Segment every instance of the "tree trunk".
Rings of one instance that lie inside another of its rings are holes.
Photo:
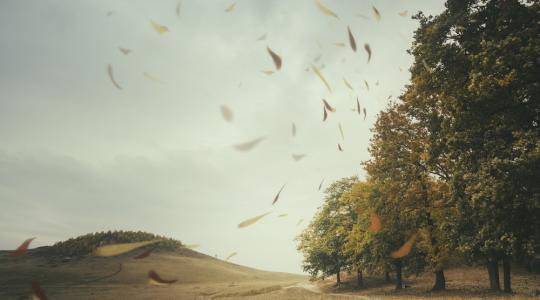
[[[340,286],[341,282],[340,275],[340,271],[341,271],[340,267],[337,268],[336,281],[336,285],[339,286]]]
[[[362,271],[359,267],[357,270],[357,284],[358,288],[363,288],[364,284],[363,286],[363,276]]]
[[[401,260],[399,260],[395,263],[396,271],[396,285],[395,289],[398,290],[399,290],[403,288],[402,277],[402,264]]]
[[[512,293],[511,284],[511,267],[510,260],[508,257],[504,257],[506,258],[503,258],[503,274],[504,288],[504,292],[508,293]]]
[[[391,280],[390,279],[390,275],[388,271],[386,271],[385,274],[385,280],[388,284]]]
[[[496,291],[500,291],[499,274],[498,263],[499,262],[495,259],[491,260],[488,260],[487,266],[488,270],[490,285],[490,289]]]
[[[438,291],[445,290],[445,279],[444,272],[442,269],[435,272],[435,274],[436,278],[435,283],[432,289],[432,291]]]

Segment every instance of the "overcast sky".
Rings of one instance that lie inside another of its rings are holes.
[[[318,184],[324,179],[324,186],[336,179],[350,175],[366,176],[360,163],[369,158],[367,148],[377,112],[384,108],[390,95],[399,96],[408,80],[412,57],[406,53],[418,22],[410,18],[412,13],[438,14],[445,8],[442,1],[422,0],[391,1],[321,0],[340,17],[324,16],[313,0],[278,1],[258,0],[218,1],[182,0],[179,18],[176,14],[177,0],[74,1],[70,0],[3,0],[0,7],[0,249],[14,249],[26,238],[37,237],[32,246],[49,245],[57,241],[91,232],[117,229],[146,231],[176,238],[187,244],[200,244],[198,251],[223,258],[237,250],[232,262],[272,271],[302,272],[301,261],[294,239],[307,224],[324,199]],[[283,58],[283,67],[270,76],[260,71],[276,69],[266,49],[267,45]],[[262,136],[267,138],[247,153],[236,151],[231,145],[249,141]],[[273,212],[249,228],[238,229],[240,221],[266,212]],[[321,98],[325,98],[336,110],[324,123]],[[309,68],[312,63],[319,67],[333,90],[329,92],[322,81]],[[230,124],[222,118],[219,105],[227,105],[235,114]],[[348,46],[347,25],[351,28],[358,46],[356,53]],[[367,111],[366,121],[354,111],[357,96]],[[115,79],[123,90],[116,89],[107,75],[107,64],[112,64]],[[168,32],[161,34],[152,29],[151,20],[168,27]],[[370,43],[373,54],[369,64],[363,44]],[[273,196],[287,183],[277,203],[272,207]],[[381,20],[375,21],[371,5],[380,10]],[[301,161],[293,161],[292,153],[306,155]],[[296,138],[290,133],[293,121],[297,129]],[[119,47],[131,49],[129,56],[120,52]],[[354,90],[348,89],[342,78],[350,82]],[[228,13],[224,10],[234,3],[236,7]],[[340,122],[344,132],[344,141],[339,130]],[[406,18],[397,14],[407,9]],[[344,151],[337,151],[338,142]]]

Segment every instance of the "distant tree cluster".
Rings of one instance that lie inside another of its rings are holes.
[[[69,257],[79,257],[91,254],[97,247],[111,244],[140,242],[145,241],[156,240],[158,239],[162,241],[146,247],[156,247],[162,250],[175,250],[183,246],[180,241],[162,236],[140,231],[108,231],[106,232],[100,232],[92,233],[69,239],[65,241],[55,243],[50,249],[54,254]]]
[[[392,103],[378,115],[369,149],[371,159],[363,163],[368,175],[364,182],[351,177],[338,180],[327,188],[325,202],[309,226],[298,238],[298,248],[304,255],[304,269],[314,276],[326,276],[344,270],[357,270],[360,286],[363,271],[372,274],[396,273],[396,289],[402,288],[402,274],[430,271],[435,275],[434,290],[445,289],[444,269],[455,263],[483,264],[487,267],[491,289],[500,290],[499,265],[503,267],[504,291],[511,292],[511,264],[518,262],[529,266],[540,258],[540,6],[539,1],[449,0],[443,13],[435,17],[427,17],[419,12],[415,17],[420,23],[410,52],[415,58],[411,71],[411,81],[397,103]],[[416,242],[407,256],[393,258],[391,254],[411,240]],[[374,216],[380,220],[380,230],[372,230]]]

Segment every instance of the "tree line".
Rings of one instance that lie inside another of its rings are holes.
[[[402,289],[402,275],[431,271],[434,275],[433,291],[446,288],[444,269],[455,264],[483,264],[488,271],[490,289],[501,290],[499,269],[502,264],[503,290],[511,293],[511,266],[517,263],[531,265],[540,259],[540,1],[448,0],[443,12],[436,16],[414,15],[420,24],[409,52],[414,58],[410,82],[401,96],[378,115],[369,147],[370,159],[362,163],[367,175],[365,181],[352,177],[337,180],[326,189],[324,202],[305,231],[298,238],[298,250],[304,254],[304,270],[316,277],[335,274],[340,283],[340,270],[357,271],[358,286],[363,285],[362,274],[395,274],[396,289]]]

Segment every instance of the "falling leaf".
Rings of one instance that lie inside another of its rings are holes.
[[[193,249],[200,247],[200,244],[189,244],[184,246],[186,247],[184,248]]]
[[[321,56],[322,55],[318,55],[318,56],[314,58],[314,62],[318,62],[320,60]]]
[[[274,52],[267,46],[267,50],[271,57],[277,70],[280,70],[282,64],[282,60],[281,57]]]
[[[369,19],[369,17],[365,15],[361,14],[356,14],[357,17],[364,19],[367,19],[365,20]]]
[[[153,27],[155,31],[161,34],[165,33],[169,31],[168,27],[161,25],[156,22],[152,20],[150,22],[152,27]]]
[[[355,53],[356,51],[356,43],[353,35],[351,31],[349,25],[347,28],[348,29],[349,43],[351,48]]]
[[[312,70],[314,71],[317,76],[321,79],[327,88],[330,93],[332,91],[330,86],[326,79],[323,76],[317,68],[316,66],[312,65],[311,66]]]
[[[46,300],[48,299],[43,290],[37,281],[34,281],[32,284],[32,294],[31,296],[33,300]]]
[[[320,183],[318,189],[320,191],[324,182],[324,178]]]
[[[261,215],[245,220],[239,224],[238,223],[238,228],[243,228],[252,225],[267,215],[271,213],[269,212],[268,212]]]
[[[161,81],[156,77],[146,72],[143,72],[143,75],[148,79],[156,83],[161,83]]]
[[[342,152],[343,152],[343,150],[340,144],[338,142],[338,150]]]
[[[234,149],[235,149],[238,151],[248,151],[255,147],[257,145],[266,138],[264,137],[260,137],[253,140],[243,143],[233,145]]]
[[[278,215],[278,217],[284,217],[288,215],[289,214],[286,213]]]
[[[236,3],[231,4],[229,7],[228,6],[225,10],[225,12],[230,12],[234,10],[235,8]]]
[[[150,254],[154,249],[149,249],[145,251],[134,257],[132,258],[135,259],[142,259],[148,257]]]
[[[343,79],[343,80],[345,84],[349,89],[353,90],[353,88],[351,84],[344,78]]]
[[[181,5],[181,0],[179,0],[176,7],[176,14],[179,18],[180,17]]]
[[[381,17],[381,16],[379,12],[375,6],[372,6],[373,13],[376,20],[379,21],[380,21]]]
[[[318,0],[316,0],[316,2],[317,6],[322,13],[328,16],[331,16],[337,18],[335,19],[339,19],[338,15],[335,13],[330,9],[324,5]]]
[[[338,47],[345,47],[345,43],[341,42],[333,44]]]
[[[284,184],[276,195],[272,203],[273,206],[278,200],[280,195],[280,194],[284,188],[286,184]]]
[[[130,49],[119,47],[119,50],[125,55],[130,55],[128,54],[132,51]]]
[[[398,14],[403,17],[407,16],[408,11],[406,10],[399,12]]]
[[[370,46],[368,43],[365,43],[364,46],[364,48],[368,55],[368,63],[370,62],[371,56],[371,52],[372,54]]]
[[[323,111],[324,113],[323,118],[323,122],[326,121],[326,120],[328,116],[328,112],[327,114],[326,108],[327,107],[323,106]]]
[[[261,72],[267,75],[270,75],[274,73],[274,71],[270,70],[265,70],[261,71]]]
[[[374,212],[371,212],[370,216],[371,222],[371,226],[370,224],[369,230],[373,232],[377,232],[380,231],[381,227],[381,224],[379,216]]]
[[[302,159],[307,155],[304,154],[292,154],[292,158],[296,161],[300,161]]]
[[[122,87],[115,81],[113,72],[113,68],[111,64],[110,63],[107,67],[107,72],[111,81],[112,81],[113,85],[118,89],[122,90]]]
[[[361,114],[361,110],[359,109],[361,108],[359,103],[358,96],[356,100],[357,100],[357,111],[359,115]]]
[[[344,134],[343,129],[341,123],[338,123],[338,125],[342,139],[343,141],[344,139]]]
[[[172,280],[165,280],[160,277],[154,270],[150,270],[148,273],[149,281],[150,284],[155,285],[168,285],[173,283],[177,281],[176,279]]]
[[[94,250],[93,255],[101,257],[109,257],[119,255],[133,250],[147,245],[159,242],[160,240],[152,240],[150,241],[139,242],[129,243],[124,243],[112,244],[98,247]]]
[[[387,98],[387,100],[391,99],[392,95],[389,95]]]
[[[229,254],[230,255],[226,257],[225,261],[227,261],[234,256],[238,255],[237,254],[237,252],[231,252],[233,253]]]
[[[297,136],[296,135],[296,126],[294,122],[292,124],[291,132],[293,137]]]
[[[415,241],[416,237],[416,233],[415,233],[411,235],[411,236],[399,249],[391,253],[390,256],[395,259],[404,257],[408,255],[412,249],[412,247]]]
[[[257,39],[257,41],[261,41],[266,39],[267,35],[266,33],[264,34]]]
[[[300,219],[296,225],[297,226],[299,226],[303,221],[303,219]]]
[[[336,110],[336,109],[329,105],[327,101],[324,99],[322,99],[323,102],[326,109],[331,112],[335,112]]]
[[[365,121],[367,114],[366,109],[364,106],[363,111],[364,115],[364,119]]]
[[[233,121],[234,115],[231,109],[228,107],[224,105],[221,105],[220,108],[221,113],[224,120],[230,123],[231,122]]]
[[[12,257],[16,257],[24,255],[27,251],[30,244],[35,238],[35,237],[25,240],[21,245],[19,245],[17,249],[12,252],[8,253],[7,255]]]

